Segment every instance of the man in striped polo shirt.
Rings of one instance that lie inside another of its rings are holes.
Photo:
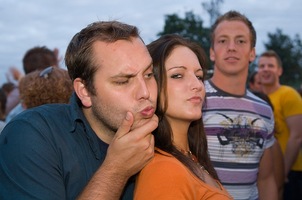
[[[271,148],[275,140],[273,135],[274,123],[274,119],[272,110],[268,104],[254,95],[246,89],[246,85],[249,63],[255,59],[256,32],[251,22],[243,15],[236,11],[229,11],[218,18],[212,27],[210,57],[214,64],[214,73],[212,78],[205,83],[207,100],[203,110],[203,116],[208,142],[210,156],[215,168],[222,183],[231,195],[236,199],[246,199],[250,200],[261,199],[277,199],[277,190],[273,172]]]

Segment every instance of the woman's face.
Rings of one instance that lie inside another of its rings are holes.
[[[171,120],[178,121],[186,121],[191,122],[201,118],[202,105],[205,98],[205,90],[203,81],[203,71],[202,67],[199,62],[197,57],[193,51],[188,48],[184,46],[176,46],[167,59],[165,65],[167,76],[167,98],[168,106],[166,112],[167,119],[171,122]],[[161,102],[164,102],[163,99],[161,99]]]

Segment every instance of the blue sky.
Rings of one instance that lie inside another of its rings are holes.
[[[164,25],[164,15],[176,13],[182,16],[187,11],[192,11],[204,20],[205,26],[209,26],[209,18],[207,12],[202,8],[201,3],[208,0],[154,0],[150,1],[140,0],[45,0],[42,1],[34,0],[19,1],[21,0],[2,0],[0,6],[0,85],[6,81],[5,74],[10,66],[15,66],[22,70],[22,57],[27,50],[35,46],[46,46],[51,49],[55,48],[59,48],[61,56],[64,56],[65,50],[72,36],[81,29],[92,22],[100,20],[116,20],[135,25],[139,28],[143,39],[148,43],[157,38],[156,34],[162,30]],[[258,39],[256,47],[257,53],[261,53],[264,49],[263,44],[267,39],[267,32],[275,32],[277,28],[282,29],[283,33],[293,37],[298,33],[302,39],[302,28],[300,20],[302,19],[302,7],[299,0],[233,0],[225,0],[220,9],[222,13],[231,9],[239,11],[247,16],[253,23],[256,29]],[[63,62],[60,66],[64,67]]]

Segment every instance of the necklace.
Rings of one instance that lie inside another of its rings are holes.
[[[200,173],[201,177],[204,182],[217,188],[222,190],[221,186],[217,183],[218,182],[214,180],[209,173],[205,168],[204,166],[199,163],[197,158],[190,150],[186,151],[182,149],[179,149],[181,153],[182,153],[190,158],[193,162],[197,164],[197,166],[201,169]]]
[[[209,173],[205,168],[205,167],[198,162],[198,160],[194,154],[192,154],[192,152],[190,150],[186,151],[182,149],[180,149],[181,152],[185,155],[186,155],[194,162],[201,168],[201,170],[205,172],[209,175]]]

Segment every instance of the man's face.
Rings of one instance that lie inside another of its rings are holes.
[[[134,128],[142,125],[153,116],[156,108],[157,92],[157,84],[153,75],[153,69],[152,60],[145,46],[141,40],[137,38],[134,38],[130,41],[124,40],[119,40],[113,43],[106,43],[98,41],[94,43],[93,47],[94,55],[94,62],[97,64],[98,68],[94,78],[94,84],[96,92],[95,96],[91,95],[91,101],[92,119],[95,129],[101,130],[114,133],[121,124],[126,115],[126,111],[130,111],[134,114],[135,120],[133,127]]]
[[[240,21],[222,21],[217,27],[214,33],[215,35],[213,45],[210,50],[210,56],[211,60],[215,62],[215,70],[217,70],[223,74],[227,75],[235,75],[242,72],[242,71],[247,72],[249,63],[255,59],[255,49],[251,47],[250,32],[246,24]]]
[[[273,86],[279,83],[279,77],[281,76],[282,72],[282,68],[278,66],[278,65],[277,61],[275,57],[269,57],[263,56],[259,58],[258,65],[258,71],[261,83],[264,86]]]
[[[254,83],[251,83],[250,81],[249,86],[252,91],[258,92],[262,92],[262,87],[260,77],[258,72],[256,75],[255,73],[254,79]]]

